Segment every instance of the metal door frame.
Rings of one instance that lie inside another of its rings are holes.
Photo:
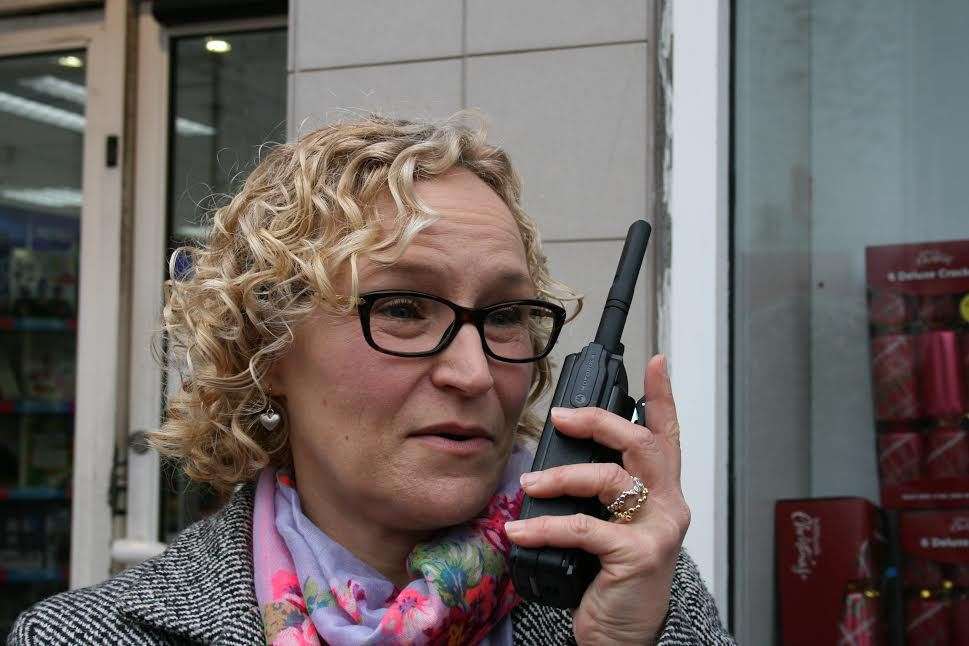
[[[109,547],[112,534],[112,514],[109,502],[110,477],[117,434],[121,423],[118,402],[123,332],[121,291],[123,142],[119,142],[117,163],[109,168],[106,162],[107,137],[123,135],[125,21],[127,8],[125,0],[108,0],[100,10],[0,19],[0,57],[81,49],[86,51],[86,86],[88,90],[83,149],[77,340],[77,353],[71,522],[70,587],[76,588],[102,580],[108,575],[110,566]]]
[[[672,157],[670,173],[671,267],[665,326],[670,332],[670,360],[673,389],[680,404],[678,414],[682,429],[682,486],[692,512],[692,522],[685,541],[725,620],[730,605],[729,510],[729,319],[729,204],[728,197],[729,145],[730,0],[687,0],[675,3],[668,1],[672,17]]]

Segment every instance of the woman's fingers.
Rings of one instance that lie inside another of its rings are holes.
[[[661,354],[653,357],[647,364],[644,387],[646,415],[646,425],[655,435],[667,458],[667,465],[675,481],[679,484],[681,464],[680,431],[668,370],[667,358]]]
[[[522,474],[521,483],[527,495],[538,498],[569,496],[589,498],[596,496],[605,507],[613,502],[622,492],[632,489],[634,484],[633,477],[624,469],[616,463],[588,463],[555,467],[541,471]]]
[[[543,516],[523,521],[511,521],[505,524],[505,530],[511,540],[522,547],[531,548],[549,545],[562,548],[578,548],[595,555],[602,556],[615,552],[622,548],[622,539],[616,532],[618,525],[583,514],[562,516]]]
[[[668,458],[656,437],[649,429],[634,424],[606,410],[593,407],[575,409],[552,408],[552,420],[556,428],[561,432],[572,437],[591,439],[598,443],[621,452],[623,465],[630,474],[641,477],[651,489],[659,490],[670,484],[670,470],[667,464]]]

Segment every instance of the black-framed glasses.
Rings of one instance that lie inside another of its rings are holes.
[[[361,294],[358,309],[364,336],[371,347],[386,354],[407,357],[429,356],[444,350],[453,340],[464,323],[472,323],[478,329],[484,353],[500,361],[519,363],[536,361],[544,357],[552,350],[566,318],[566,311],[560,306],[546,301],[530,299],[507,301],[481,308],[466,308],[441,297],[416,291],[385,290]]]

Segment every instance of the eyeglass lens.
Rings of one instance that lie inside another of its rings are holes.
[[[428,352],[437,347],[456,321],[455,312],[445,304],[435,300],[411,295],[395,295],[375,300],[370,313],[370,330],[373,340],[380,347],[391,352],[412,353]],[[548,308],[533,304],[510,304],[507,306],[490,311],[483,326],[485,342],[492,353],[500,357],[519,360],[541,355],[546,349],[555,324],[554,313]]]

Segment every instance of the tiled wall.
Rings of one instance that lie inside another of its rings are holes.
[[[592,339],[629,223],[638,218],[653,220],[652,84],[651,1],[619,0],[604,4],[570,0],[428,0],[418,3],[356,3],[345,0],[290,0],[290,136],[351,112],[377,110],[404,117],[442,117],[463,107],[479,107],[491,121],[490,140],[507,148],[525,181],[524,207],[538,223],[553,275],[583,292],[587,298],[582,315],[565,330],[556,350],[557,362]],[[640,281],[624,335],[631,394],[640,395],[647,353],[653,351],[655,299],[650,256]]]

